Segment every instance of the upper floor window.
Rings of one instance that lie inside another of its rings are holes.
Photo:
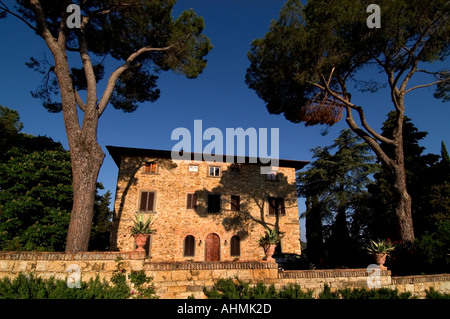
[[[266,173],[266,177],[265,180],[268,181],[276,181],[278,180],[277,176],[277,172],[271,172],[267,174]]]
[[[155,210],[155,201],[156,193],[152,191],[141,191],[140,196],[140,202],[139,206],[141,212],[154,212]]]
[[[270,197],[268,198],[269,208],[269,215],[285,215],[285,205],[284,198],[280,198]]]
[[[220,194],[208,194],[208,213],[219,213],[221,209],[221,203]]]
[[[278,181],[278,168],[276,167],[269,167],[267,173],[265,175],[265,180],[268,181]]]
[[[197,207],[197,194],[193,193],[189,193],[191,194],[187,194],[187,201],[186,208],[189,209],[196,209]]]
[[[189,172],[198,172],[199,167],[197,166],[199,165],[189,165]]]
[[[144,165],[144,173],[156,174],[157,172],[157,162],[145,162]]]
[[[230,200],[231,206],[231,210],[234,211],[240,211],[240,196],[238,195],[231,195],[231,202]]]
[[[209,166],[208,176],[219,177],[221,172],[221,171],[220,167],[216,166]]]
[[[231,165],[230,170],[231,175],[236,176],[240,174],[240,167],[238,166],[232,166]]]

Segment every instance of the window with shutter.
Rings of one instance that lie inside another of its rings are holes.
[[[236,235],[232,237],[230,241],[230,256],[240,256],[240,238]]]
[[[231,195],[231,210],[234,211],[240,211],[240,196],[236,195]]]
[[[155,192],[145,191],[141,191],[140,202],[140,211],[143,212],[152,212],[154,211],[155,197]]]
[[[219,213],[221,208],[220,198],[220,194],[209,194],[208,197],[208,213]]]
[[[186,208],[189,209],[196,209],[197,207],[197,194],[193,193],[189,194],[187,194],[187,201]]]
[[[190,235],[189,235],[185,237],[184,242],[184,256],[187,257],[193,257],[195,254],[195,240],[194,236]]]
[[[144,173],[156,174],[157,172],[157,163],[155,162],[145,162],[144,165]]]
[[[286,214],[285,209],[285,203],[284,198],[279,198],[279,206],[278,204],[279,208],[278,211],[280,215],[284,215]]]
[[[270,197],[268,198],[269,208],[269,215],[285,215],[285,207],[284,198],[280,198]]]
[[[275,215],[276,209],[276,198],[271,197],[270,196],[268,200],[269,206],[269,215]]]

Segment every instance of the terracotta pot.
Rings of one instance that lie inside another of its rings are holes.
[[[276,260],[272,257],[275,251],[276,245],[272,244],[271,245],[270,244],[265,252],[265,255],[266,261],[274,261]]]
[[[376,254],[374,255],[376,263],[379,265],[380,269],[386,269],[388,268],[384,266],[384,264],[386,260],[387,254]]]
[[[144,247],[146,243],[147,239],[149,235],[143,234],[133,236],[135,237],[135,241],[137,248],[136,247],[135,251],[145,251]]]

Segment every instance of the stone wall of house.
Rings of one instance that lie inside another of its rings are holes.
[[[298,284],[304,289],[312,289],[316,297],[323,289],[325,284],[329,285],[332,291],[343,288],[367,287],[369,277],[366,269],[342,269],[287,271],[279,272],[276,263],[250,261],[224,262],[146,262],[143,253],[129,252],[100,252],[68,254],[63,253],[31,252],[0,252],[0,278],[7,277],[14,277],[21,273],[32,273],[40,277],[47,278],[51,276],[65,280],[69,274],[68,270],[73,265],[79,266],[82,280],[87,281],[98,276],[109,281],[116,268],[116,257],[122,257],[123,266],[127,271],[134,270],[144,270],[147,275],[153,277],[153,283],[159,296],[164,299],[175,298],[186,298],[190,296],[197,298],[205,298],[202,287],[212,287],[217,280],[223,278],[237,278],[254,284],[261,282],[272,284],[278,289],[288,284]],[[425,290],[432,288],[442,293],[450,293],[450,274],[398,277],[391,277],[390,271],[382,270],[379,274],[379,287],[397,289],[401,292],[409,292],[420,298],[425,298]]]
[[[112,241],[117,244],[114,248],[122,251],[134,249],[134,242],[130,234],[133,216],[139,209],[140,191],[155,191],[155,213],[150,213],[155,221],[154,226],[157,230],[156,234],[151,236],[150,245],[151,260],[156,262],[171,261],[205,261],[205,240],[209,233],[218,234],[220,241],[220,261],[241,260],[261,260],[265,254],[256,242],[263,233],[265,224],[271,228],[277,223],[280,230],[286,233],[281,244],[283,252],[300,253],[300,233],[294,168],[279,167],[278,181],[265,181],[265,175],[260,174],[260,166],[255,164],[239,164],[239,174],[233,174],[230,168],[232,163],[213,163],[201,161],[188,161],[140,157],[122,157],[119,173],[115,203],[115,212]],[[278,217],[269,214],[268,197],[281,197],[285,199],[286,215]],[[207,213],[207,202],[208,194],[221,194],[221,212],[216,214]],[[191,257],[184,257],[183,246],[184,238],[189,235],[195,236],[195,255]],[[239,258],[230,255],[230,240],[236,234],[241,240],[241,250]],[[157,174],[144,173],[143,162],[154,162],[158,163]],[[197,209],[188,209],[186,205],[188,193],[195,193],[197,197]],[[231,211],[231,195],[240,195],[240,212]],[[208,177],[208,170],[210,166],[220,167],[221,173],[219,177]],[[198,171],[194,172],[189,170],[189,165],[198,165]]]

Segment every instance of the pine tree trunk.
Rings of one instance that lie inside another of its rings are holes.
[[[404,110],[405,110],[404,99],[404,95],[395,87],[392,94],[393,98],[396,102],[397,108],[397,115],[396,126],[393,133],[392,143],[388,144],[393,148],[393,154],[388,155],[381,147],[376,140],[364,131],[359,128],[354,121],[351,113],[352,109],[347,106],[347,115],[346,120],[350,128],[366,142],[376,154],[379,160],[389,167],[394,176],[394,183],[393,187],[396,195],[395,200],[396,209],[395,212],[398,222],[399,234],[400,239],[405,242],[412,242],[414,239],[414,231],[412,217],[412,200],[407,190],[406,177],[406,173],[404,165],[403,132]]]
[[[48,27],[45,15],[40,2],[36,0],[30,0],[30,4],[34,12],[39,31],[39,35],[43,37],[54,58],[55,63],[54,70],[57,77],[60,90],[62,109],[71,157],[73,180],[73,190],[74,194],[73,205],[67,238],[66,252],[76,252],[87,251],[92,224],[97,178],[105,155],[97,141],[97,127],[100,114],[97,100],[96,81],[88,53],[86,42],[83,36],[78,37],[81,58],[84,67],[87,84],[87,99],[85,105],[78,100],[78,105],[84,114],[81,126],[77,110],[77,95],[72,80],[66,50],[66,31],[63,27],[59,32],[56,39]]]
[[[66,243],[66,252],[79,252],[88,250],[88,246],[92,223],[97,179],[105,155],[97,141],[97,129],[99,116],[96,98],[86,104],[81,127],[77,113],[77,107],[76,100],[69,69],[67,63],[67,57],[65,55],[55,57],[55,72],[57,75],[61,92],[61,99],[64,119],[71,157],[73,181],[73,205]]]
[[[399,234],[400,239],[404,242],[412,242],[414,239],[414,231],[412,217],[412,201],[410,196],[407,191],[406,180],[406,173],[403,165],[396,165],[394,168],[395,173],[394,176],[395,179],[393,187],[395,192],[396,200],[396,206],[395,210],[397,219],[398,220]]]
[[[104,157],[104,153],[96,142],[95,146],[90,149],[79,149],[71,151],[72,157],[73,184],[74,198],[67,238],[66,247],[66,252],[78,252],[87,251],[88,247],[92,224],[97,180],[100,168],[103,162]]]
[[[393,187],[395,192],[396,206],[395,211],[398,222],[399,234],[400,239],[404,242],[412,242],[414,239],[414,233],[412,217],[412,200],[407,190],[406,175],[404,156],[403,134],[404,114],[405,107],[404,102],[404,95],[399,95],[397,99],[401,110],[398,114],[397,122],[397,126],[394,130],[393,135],[395,141],[392,168],[394,175],[394,183]]]

